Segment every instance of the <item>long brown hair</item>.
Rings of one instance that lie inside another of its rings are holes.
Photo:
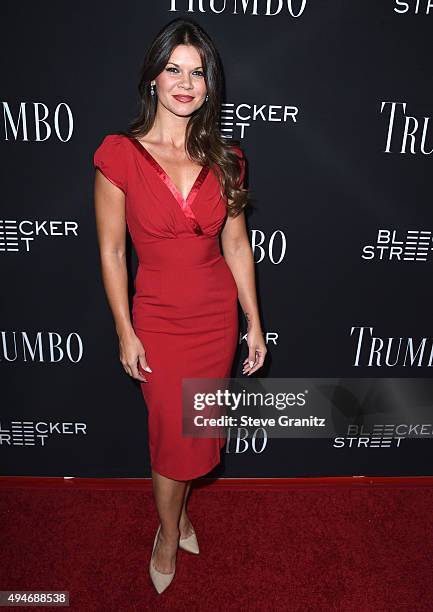
[[[186,150],[190,158],[201,165],[208,163],[214,170],[219,182],[221,195],[226,197],[228,214],[235,218],[248,203],[249,189],[239,187],[241,167],[237,153],[232,146],[239,147],[241,141],[222,137],[219,128],[219,117],[223,80],[221,62],[214,44],[199,24],[192,19],[178,18],[169,22],[157,35],[146,52],[141,70],[138,88],[139,94],[139,113],[123,134],[129,137],[143,137],[151,128],[155,119],[157,104],[157,94],[150,95],[150,83],[164,70],[175,47],[180,44],[193,45],[197,50],[201,58],[207,90],[208,98],[197,111],[190,116],[186,129]]]

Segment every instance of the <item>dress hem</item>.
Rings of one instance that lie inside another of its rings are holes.
[[[218,454],[218,458],[212,463],[208,469],[205,469],[205,471],[201,470],[199,474],[180,478],[175,476],[164,473],[157,468],[153,463],[151,467],[154,471],[163,476],[170,479],[175,480],[183,481],[192,480],[204,476],[208,473],[221,462],[221,451],[225,444],[220,447]]]

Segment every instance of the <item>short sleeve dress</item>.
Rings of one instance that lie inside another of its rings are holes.
[[[213,438],[188,437],[182,435],[182,378],[229,378],[238,341],[237,286],[231,271],[220,251],[219,236],[227,214],[227,199],[221,196],[217,178],[208,164],[203,166],[185,200],[158,162],[137,139],[118,134],[108,134],[94,153],[94,166],[125,194],[126,222],[139,262],[135,278],[132,311],[132,325],[146,352],[146,358],[153,372],[143,372],[148,382],[139,383],[148,409],[149,448],[152,470],[174,480],[189,480],[206,474],[220,462],[220,452],[226,441],[224,434]],[[240,184],[245,176],[245,160],[240,147],[233,146],[240,160]]]

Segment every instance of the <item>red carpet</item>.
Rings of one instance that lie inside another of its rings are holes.
[[[282,484],[275,486],[236,485],[233,481],[220,481],[195,488],[190,500],[189,513],[199,539],[201,554],[197,557],[179,550],[175,579],[165,593],[158,595],[149,580],[148,563],[157,521],[148,481],[66,481],[43,478],[44,486],[35,486],[41,479],[0,479],[0,509],[1,531],[0,590],[70,590],[70,610],[88,612],[164,610],[190,612],[203,609],[243,611],[283,610],[292,611],[433,611],[433,483],[419,478],[419,485],[391,484],[330,484]],[[27,607],[29,611],[55,608]]]

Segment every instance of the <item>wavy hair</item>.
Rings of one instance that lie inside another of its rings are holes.
[[[144,136],[152,127],[155,119],[157,106],[157,93],[150,95],[150,84],[165,68],[175,47],[182,44],[194,46],[199,53],[203,66],[208,98],[190,117],[186,129],[185,145],[188,156],[199,165],[208,164],[214,171],[219,183],[221,196],[227,198],[227,209],[229,216],[237,217],[248,202],[249,190],[240,186],[241,164],[235,147],[239,149],[245,164],[245,159],[238,140],[225,138],[220,134],[219,117],[223,84],[223,72],[219,55],[212,41],[199,24],[192,19],[178,18],[171,21],[159,31],[147,51],[142,65],[138,87],[139,95],[139,109],[136,117],[122,134],[133,138]]]

